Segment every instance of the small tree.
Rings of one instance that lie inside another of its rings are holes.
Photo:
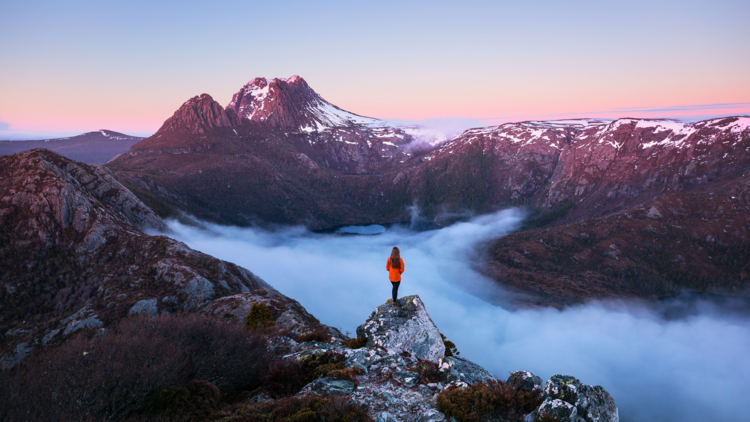
[[[268,307],[263,302],[255,302],[251,307],[251,309],[247,316],[243,327],[250,332],[263,333],[267,332],[275,325]]]
[[[445,347],[445,357],[459,356],[460,354],[455,345],[452,341],[446,339],[446,338],[441,332],[440,335],[444,343]]]

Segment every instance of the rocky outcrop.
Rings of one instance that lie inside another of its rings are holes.
[[[299,344],[290,339],[275,345],[291,352],[283,357],[289,359],[304,359],[308,356],[332,353],[343,355],[345,368],[360,368],[359,375],[355,376],[355,382],[327,377],[317,379],[302,389],[298,394],[326,394],[347,395],[353,401],[366,408],[375,421],[455,421],[437,410],[437,395],[447,389],[461,389],[477,383],[498,382],[487,370],[466,359],[454,357],[439,357],[439,364],[429,363],[416,355],[413,350],[428,350],[431,343],[423,333],[437,331],[418,296],[409,296],[400,299],[403,309],[391,308],[390,301],[375,310],[357,332],[369,334],[367,346],[357,349],[351,349],[340,342],[327,343],[311,342]],[[540,400],[541,404],[524,418],[533,422],[537,416],[549,414],[558,418],[560,422],[618,422],[618,411],[613,399],[602,387],[590,387],[571,377],[556,374],[544,386],[541,378],[527,371],[517,371],[510,374],[506,383]],[[399,340],[390,342],[388,332],[395,333]],[[403,341],[407,337],[423,340],[412,342]]]
[[[447,383],[456,382],[463,383],[469,385],[479,382],[485,382],[494,378],[489,372],[480,366],[468,360],[458,357],[444,357],[440,359],[438,367],[442,376]]]
[[[507,382],[512,385],[518,384],[522,390],[530,392],[536,389],[540,390],[544,387],[543,380],[539,377],[527,371],[517,371],[510,374]]]
[[[556,374],[551,377],[547,382],[543,393],[544,401],[537,410],[526,416],[526,422],[533,422],[537,416],[547,413],[558,418],[560,422],[619,422],[619,412],[611,395],[599,386],[592,387],[584,384],[574,377]]]
[[[285,296],[269,286],[265,288],[257,289],[248,292],[227,296],[214,300],[201,309],[202,313],[235,321],[239,323],[244,323],[246,317],[249,313],[253,304],[257,303],[267,305],[274,322],[274,328],[291,336],[298,336],[319,330],[327,333],[332,338],[341,339],[345,336],[336,328],[324,325],[295,300]]]
[[[236,113],[232,110],[226,110],[208,94],[202,94],[188,100],[176,111],[174,115],[163,124],[162,128],[170,128],[181,127],[186,129],[193,133],[201,134],[205,134],[213,129],[220,128],[231,128],[239,125],[240,120]]]
[[[399,299],[400,306],[393,307],[390,300],[374,310],[365,323],[360,326],[356,330],[358,337],[367,338],[367,347],[381,347],[398,353],[408,352],[420,359],[437,362],[444,357],[445,349],[440,333],[428,314],[419,296],[413,295]]]

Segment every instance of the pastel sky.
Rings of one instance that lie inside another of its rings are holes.
[[[347,110],[366,116],[406,120],[455,117],[478,119],[489,124],[519,120],[582,117],[666,117],[690,119],[721,115],[750,114],[750,1],[459,1],[262,1],[86,1],[0,0],[0,131],[58,133],[108,129],[137,134],[152,133],[188,98],[206,92],[225,106],[241,86],[255,76],[284,77],[299,74],[327,100]]]

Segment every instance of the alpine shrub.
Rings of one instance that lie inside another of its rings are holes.
[[[255,403],[242,409],[232,421],[237,422],[281,422],[294,421],[359,422],[373,422],[367,414],[366,409],[361,407],[345,396],[318,396],[310,394],[302,397],[291,397],[263,403]]]
[[[437,409],[447,416],[456,418],[460,422],[468,421],[475,422],[493,417],[509,421],[522,421],[524,416],[535,410],[542,402],[540,390],[535,389],[530,392],[520,388],[520,380],[510,385],[501,381],[490,380],[486,382],[480,382],[463,389],[452,387],[447,388],[437,396]]]
[[[262,333],[268,333],[275,324],[269,309],[263,302],[254,302],[250,311],[246,317],[244,325],[245,329],[251,332]]]
[[[423,360],[419,360],[417,364],[412,367],[408,369],[418,373],[420,376],[419,383],[424,384],[432,383],[436,383],[441,381],[441,375],[437,364],[429,361]]]
[[[297,341],[301,343],[313,341],[324,342],[330,342],[331,336],[319,329],[315,329],[315,330],[308,332],[298,336]]]
[[[108,333],[102,336],[87,336],[83,333],[56,348],[49,348],[31,356],[12,369],[0,374],[0,407],[3,421],[83,420],[89,418],[95,420],[121,419],[144,412],[151,405],[153,409],[162,409],[169,399],[176,403],[184,402],[185,387],[192,397],[209,397],[192,381],[203,380],[214,385],[224,393],[255,388],[260,385],[262,372],[268,365],[270,358],[266,341],[263,337],[247,332],[235,324],[195,314],[156,317],[136,316],[124,319],[110,327]],[[169,386],[179,389],[162,392],[161,400],[153,401],[163,389]]]
[[[281,358],[271,363],[263,378],[263,385],[273,397],[285,397],[299,392],[303,387],[316,379],[331,376],[341,379],[353,380],[353,375],[360,375],[353,369],[348,371],[344,365],[345,357],[341,354],[333,352],[327,352],[322,354],[302,356],[296,359],[287,359]]]
[[[221,401],[221,394],[218,388],[214,385],[206,381],[190,381],[187,385],[183,387],[174,386],[163,388],[155,393],[151,394],[147,399],[146,413],[153,415],[158,415],[178,417],[181,420],[204,420],[218,409]]]
[[[367,340],[367,338],[363,337],[352,338],[348,343],[348,347],[351,349],[359,349],[366,346]]]
[[[459,356],[460,354],[455,345],[452,341],[446,339],[446,338],[441,332],[440,335],[444,343],[445,347],[445,357]]]

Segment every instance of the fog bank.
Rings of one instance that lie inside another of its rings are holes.
[[[750,383],[750,319],[706,312],[668,322],[642,304],[622,302],[591,303],[559,311],[548,308],[510,312],[481,299],[505,294],[495,284],[470,268],[473,246],[482,240],[501,236],[517,228],[523,216],[518,210],[507,210],[439,230],[417,233],[404,228],[390,228],[381,234],[367,236],[315,234],[298,227],[275,232],[206,224],[207,231],[171,222],[172,236],[193,248],[249,269],[283,293],[297,300],[324,323],[352,333],[376,307],[391,295],[384,263],[393,246],[398,246],[406,265],[399,295],[419,294],[439,329],[458,346],[461,355],[487,368],[498,378],[505,379],[509,371],[528,370],[546,379],[555,373],[572,375],[589,385],[601,385],[612,394],[619,408],[621,421],[678,421],[736,420],[745,418],[744,391]]]

